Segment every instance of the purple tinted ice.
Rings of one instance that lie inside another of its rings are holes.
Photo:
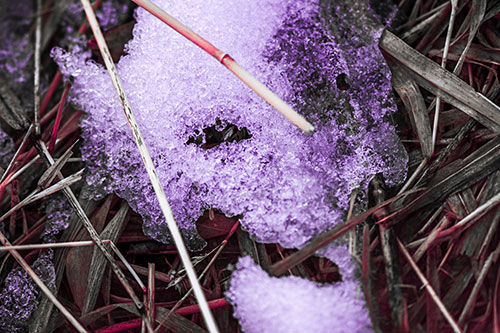
[[[0,294],[0,331],[5,332],[16,332],[20,331],[25,332],[26,330],[27,321],[38,305],[40,291],[38,287],[35,283],[22,268],[18,267],[10,272],[3,282]],[[40,256],[31,266],[34,271],[52,291],[55,287],[55,270],[53,262],[53,252],[50,250]]]
[[[239,261],[230,283],[230,288],[226,295],[234,307],[234,316],[238,318],[243,331],[247,333],[288,332],[327,332],[331,333],[342,332],[371,332],[371,325],[368,313],[364,305],[364,300],[357,282],[348,280],[331,285],[321,285],[295,276],[278,278],[270,276],[257,265],[253,261],[250,257],[242,257]],[[350,256],[348,251],[344,255]]]
[[[193,224],[206,208],[217,208],[228,216],[243,215],[241,223],[260,242],[280,242],[284,247],[299,247],[315,235],[341,222],[353,188],[366,189],[371,174],[382,173],[391,185],[404,180],[407,157],[387,119],[396,108],[391,96],[390,74],[376,43],[381,31],[362,4],[345,5],[340,1],[327,2],[280,0],[184,1],[156,0],[158,5],[229,54],[310,120],[318,130],[311,137],[303,134],[213,59],[153,16],[141,9],[137,11],[134,35],[117,67],[177,221],[193,249],[201,245]],[[85,110],[89,116],[82,122],[83,139],[82,155],[88,166],[87,182],[96,189],[95,196],[113,191],[128,200],[133,209],[143,216],[145,234],[158,241],[170,242],[169,233],[109,77],[104,69],[77,52],[70,54],[57,48],[52,54],[65,75],[74,76],[72,100]],[[224,143],[208,151],[188,142],[190,137],[220,120],[220,130],[230,123],[248,129],[252,137],[237,143]]]

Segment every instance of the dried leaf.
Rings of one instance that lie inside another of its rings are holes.
[[[85,304],[82,310],[82,314],[87,313],[93,309],[99,293],[102,280],[107,262],[105,257],[99,250],[98,248],[94,248],[89,274],[88,282],[87,286]],[[126,226],[129,215],[129,207],[126,201],[123,200],[119,210],[100,235],[101,239],[108,239],[115,243]]]
[[[465,57],[474,38],[478,30],[482,20],[485,14],[487,0],[472,0],[472,16],[470,26],[469,34],[467,43],[454,69],[453,73],[457,74],[461,72],[461,70]]]
[[[84,308],[87,290],[89,272],[93,253],[93,248],[87,247],[77,247],[69,250],[65,261],[66,265],[66,274],[68,281],[72,281],[69,285],[74,301],[80,310]],[[91,221],[97,232],[101,232],[103,227],[111,205],[113,196],[109,196],[106,200],[92,217]],[[72,240],[88,240],[90,237],[85,230],[81,230],[75,237],[69,238]],[[79,225],[74,223],[71,225]]]
[[[8,125],[14,129],[19,130],[27,129],[29,125],[28,120],[24,112],[20,101],[14,93],[10,90],[8,81],[0,74],[0,116]]]
[[[409,114],[409,117],[420,142],[422,152],[425,157],[430,158],[433,152],[432,141],[432,135],[429,117],[427,111],[424,99],[417,85],[404,71],[401,67],[396,65],[391,66],[392,76],[392,85],[401,98]]]
[[[496,105],[483,95],[479,93],[457,77],[420,53],[415,50],[389,31],[385,30],[380,39],[379,45],[381,49],[396,60],[403,66],[409,69],[411,74],[418,84],[433,93],[439,96],[445,101],[460,109],[496,133],[500,132],[500,107]]]

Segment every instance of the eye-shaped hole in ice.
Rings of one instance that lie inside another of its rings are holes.
[[[225,142],[239,142],[243,140],[250,139],[252,136],[246,127],[238,128],[236,125],[228,123],[222,130],[217,129],[221,127],[221,123],[218,119],[216,124],[208,127],[203,128],[201,132],[196,129],[194,135],[190,136],[186,144],[195,144],[199,146],[204,149],[208,149],[213,148]]]
[[[350,87],[349,83],[348,82],[348,78],[346,74],[344,73],[340,73],[336,78],[336,84],[338,89],[344,91],[349,89]]]

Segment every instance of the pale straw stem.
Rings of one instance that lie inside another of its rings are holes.
[[[169,229],[187,273],[209,332],[213,333],[218,332],[218,329],[198,280],[180,232],[175,220],[162,186],[140,130],[134,115],[113,61],[92,8],[88,0],[81,0],[84,9],[91,28],[98,44],[100,52],[117,93],[134,138],[156,195],[161,209],[165,217]]]
[[[418,266],[415,262],[410,254],[400,240],[396,237],[397,242],[400,249],[403,254],[423,284],[423,287],[426,289],[430,296],[452,328],[455,333],[460,333],[462,331],[456,322],[434,290]]]
[[[450,17],[447,34],[446,36],[441,67],[445,69],[446,65],[449,51],[450,42],[456,15],[456,11],[458,4],[458,0],[451,0],[451,12]],[[441,101],[440,96],[436,96],[435,116],[434,117],[432,137],[432,150],[434,152],[437,135],[438,126],[439,120],[439,116],[441,105]]]

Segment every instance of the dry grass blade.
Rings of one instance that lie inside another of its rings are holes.
[[[145,290],[146,288],[139,277],[138,276],[134,268],[133,267],[126,259],[113,242],[109,244],[112,249],[114,252],[122,262],[123,266],[129,271],[136,281],[142,290]]]
[[[401,39],[408,43],[412,43],[419,38],[419,36],[425,32],[439,16],[441,16],[443,11],[447,5],[447,3],[444,3],[436,8],[423,18],[423,20],[408,31],[401,35]]]
[[[488,257],[480,271],[478,277],[463,309],[459,318],[458,324],[463,325],[473,307],[474,303],[476,302],[476,298],[485,279],[487,274],[493,263],[497,262],[498,258],[500,254],[500,242],[497,247]]]
[[[425,253],[429,248],[432,243],[436,238],[440,231],[444,228],[449,224],[449,220],[445,215],[440,221],[436,227],[423,239],[423,241],[413,255],[413,257],[416,263],[418,263]]]
[[[95,310],[79,318],[81,322],[87,325],[117,309],[123,309],[138,316],[137,310],[129,303],[116,303]],[[199,326],[193,323],[189,320],[179,315],[174,313],[171,317],[169,321],[164,324],[171,332],[198,332],[202,333],[206,331]],[[140,326],[140,322],[138,325],[136,319],[131,322],[128,322],[115,324],[110,327],[107,327],[95,330],[94,332],[123,332]],[[166,315],[169,310],[162,307],[157,307],[157,312],[162,315]],[[155,322],[159,322],[158,317]]]
[[[439,204],[445,197],[469,186],[484,177],[497,170],[500,166],[500,137],[496,137],[472,154],[466,159],[460,162],[458,166],[452,166],[447,170],[448,174],[442,179],[437,181],[415,198],[412,202],[405,204],[404,209],[400,209],[379,222],[386,222],[386,220],[400,221],[401,217],[413,213],[426,206]]]
[[[448,71],[442,68],[437,64],[412,48],[396,36],[389,31],[385,30],[380,38],[379,45],[383,51],[399,62],[414,73],[420,80],[414,77],[417,83],[432,93],[441,96],[442,99],[458,108],[484,125],[496,133],[500,132],[500,108],[483,95],[477,92],[470,86]]]
[[[40,159],[40,156],[36,156],[18,170],[14,173],[6,177],[0,185],[0,186],[4,188],[14,180],[16,179],[31,167],[36,161]]]
[[[72,155],[72,150],[76,143],[75,141],[66,151],[60,158],[56,160],[54,164],[49,167],[42,175],[39,179],[38,184],[38,189],[43,189],[47,187],[55,178],[62,168],[67,162]]]
[[[464,48],[453,71],[453,73],[457,75],[461,71],[465,58],[474,38],[475,38],[477,32],[485,15],[486,8],[487,2],[486,0],[472,0],[472,10],[473,12],[471,20],[469,34],[466,46]]]
[[[424,172],[421,178],[423,178],[429,173],[434,173],[438,167],[442,166],[441,164],[445,162],[450,153],[456,149],[460,143],[472,129],[476,125],[476,121],[474,119],[470,118],[460,129],[457,134],[453,137],[452,141],[443,149],[439,152],[438,156],[434,160]]]
[[[397,248],[394,239],[394,235],[392,230],[381,224],[379,224],[379,234],[385,266],[385,272],[387,285],[387,289],[389,294],[389,303],[393,324],[396,330],[404,331],[406,327],[403,310],[403,299],[404,299],[401,287],[402,283],[401,269],[398,258]],[[375,204],[380,204],[386,199],[386,194],[382,187],[382,181],[377,177],[375,177],[370,184],[370,194],[371,192]],[[381,218],[387,215],[387,209],[381,209],[375,213],[376,218]]]
[[[88,0],[81,0],[83,7],[92,30],[109,73],[128,122],[131,128],[134,139],[136,143],[159,203],[161,209],[164,215],[170,231],[193,288],[195,295],[202,310],[202,314],[206,324],[210,332],[218,332],[218,328],[208,305],[206,299],[199,283],[188,253],[172,212],[164,191],[138,125],[127,98],[124,89],[113,62],[111,56],[92,8]]]
[[[459,326],[453,318],[443,303],[437,295],[420,269],[414,261],[412,257],[398,238],[396,238],[397,243],[401,251],[415,272],[422,283],[424,288],[428,291],[429,294],[452,328],[455,333],[460,333],[462,331]]]
[[[218,49],[200,36],[156,5],[149,0],[131,0],[158,18],[199,47],[205,51],[221,63],[243,82],[290,121],[306,133],[313,133],[314,127],[290,106],[238,64],[234,59],[224,52]]]
[[[0,179],[0,184],[2,183],[10,172],[14,164],[22,149],[24,149],[24,146],[30,136],[33,129],[33,125],[30,125],[30,126],[23,137],[23,138],[18,148],[13,156],[10,161],[7,167],[2,175]]]
[[[399,95],[405,106],[412,124],[418,136],[418,138],[421,144],[421,149],[424,157],[429,158],[431,157],[433,150],[433,145],[431,139],[431,134],[430,121],[424,99],[419,88],[413,80],[406,74],[402,68],[396,65],[397,66],[391,66],[392,76],[392,83],[393,87]]]
[[[0,74],[0,117],[12,128],[17,130],[21,130],[27,128],[29,123],[19,99],[12,91],[9,87],[7,79]]]
[[[227,244],[230,237],[235,233],[239,226],[239,222],[236,222],[231,229],[227,235],[218,247],[216,252],[210,261],[200,275],[199,279],[201,280],[212,266],[220,254]],[[191,287],[182,298],[172,307],[168,313],[161,321],[158,327],[154,333],[159,332],[160,327],[166,322],[167,322],[170,317],[191,294],[193,290]]]
[[[55,184],[29,197],[25,204],[26,205],[43,198],[49,195],[57,192],[61,190],[67,189],[67,188],[81,180],[84,169],[82,169],[77,172],[71,175],[60,180]]]
[[[74,327],[78,332],[88,332],[79,322],[59,301],[41,279],[37,275],[31,268],[21,255],[14,249],[9,250],[10,253],[33,280],[41,290],[45,294],[64,316]],[[0,240],[5,247],[10,247],[11,245],[5,236],[0,231]]]
[[[470,63],[474,63],[488,68],[482,63],[489,63],[495,65],[500,65],[500,54],[496,50],[489,47],[483,46],[479,44],[472,44],[469,48],[467,52],[464,56],[464,60]],[[451,46],[449,51],[448,58],[449,59],[457,61],[463,53],[467,43],[462,41],[458,41]],[[429,56],[434,57],[434,56],[441,57],[443,53],[443,50],[435,49],[431,49],[429,52]],[[493,68],[490,73],[495,76],[497,75]]]
[[[302,262],[314,254],[318,250],[327,245],[334,240],[347,232],[352,228],[366,220],[367,218],[381,209],[409,194],[414,193],[421,190],[412,190],[414,191],[409,191],[391,198],[359,215],[358,215],[343,223],[338,225],[314,238],[307,244],[299,250],[282,260],[277,262],[270,267],[270,272],[272,275],[279,276],[285,273],[286,271]]]
[[[82,211],[86,219],[88,219],[87,214],[90,214],[96,207],[96,202],[86,198],[87,192],[87,185],[84,184],[79,200],[75,203],[70,202],[74,210],[68,221],[69,225],[68,229],[64,232],[60,240],[61,242],[75,240],[76,234],[86,226],[86,221],[82,221],[78,209]],[[41,333],[53,330],[54,323],[51,316],[53,308],[53,304],[48,298],[44,297],[40,302],[33,316],[37,318],[37,320],[32,322],[29,327],[30,332],[37,332]],[[67,266],[66,258],[69,250],[74,250],[71,248],[64,248],[60,251],[55,252],[54,262],[56,269],[56,287],[59,288],[65,270]],[[69,201],[71,198],[66,192],[65,194]]]
[[[498,2],[492,1],[481,23],[483,23],[486,21],[490,19],[500,12],[500,2]]]
[[[451,0],[451,11],[447,34],[446,37],[441,66],[445,70],[448,57],[450,42],[455,20],[457,12],[458,0]],[[432,151],[434,151],[437,135],[439,119],[439,115],[441,107],[441,100],[439,95],[437,95],[435,109],[432,134]]]
[[[406,182],[403,186],[399,191],[398,194],[400,194],[406,191],[412,187],[416,181],[418,177],[428,163],[429,159],[423,159],[419,165],[417,167],[411,176],[411,177],[408,178]]]
[[[19,209],[42,198],[66,188],[81,180],[83,169],[76,173],[61,180],[57,183],[42,191],[38,192],[34,192],[29,195],[23,200],[13,207],[6,213],[0,217],[0,222],[4,220]]]
[[[475,220],[500,203],[500,192],[494,196],[486,202],[480,206],[468,215],[453,226],[442,232],[439,236],[444,237],[457,231],[458,230],[462,231],[466,228],[471,227],[471,222]]]
[[[48,146],[49,152],[53,152],[56,143],[57,137],[58,132],[62,117],[62,114],[67,96],[70,89],[70,85],[68,82],[63,92],[57,109],[57,113],[53,129],[51,135],[50,141]]]
[[[70,204],[75,211],[79,219],[87,230],[90,236],[105,256],[120,281],[127,292],[130,296],[138,310],[145,316],[144,307],[138,298],[111,254],[107,249],[94,228],[74,194],[72,190],[67,186],[63,191]],[[41,157],[48,166],[54,164],[54,160],[48,151],[44,143],[41,141],[32,140],[35,148]],[[57,177],[62,178],[62,174],[59,173]]]
[[[94,248],[88,277],[88,281],[85,296],[85,302],[82,310],[82,314],[85,314],[91,311],[94,307],[99,293],[102,280],[106,266],[106,259],[102,253],[96,248]],[[129,209],[127,202],[123,201],[117,213],[116,214],[107,225],[100,235],[100,239],[108,239],[112,242],[116,242],[126,226],[128,221]]]
[[[155,270],[155,279],[166,283],[170,283],[172,280],[169,276],[168,274]],[[148,277],[149,272],[148,269],[137,265],[131,264],[129,264],[131,268],[137,274],[139,274],[143,276]],[[126,265],[124,263],[120,262],[119,261],[119,265],[123,268],[128,269]],[[136,278],[140,281],[139,277]]]
[[[44,24],[44,32],[43,37],[41,43],[41,50],[45,49],[49,44],[49,42],[58,28],[60,21],[64,14],[64,11],[70,1],[68,0],[61,0],[54,3],[53,9],[49,18]]]

